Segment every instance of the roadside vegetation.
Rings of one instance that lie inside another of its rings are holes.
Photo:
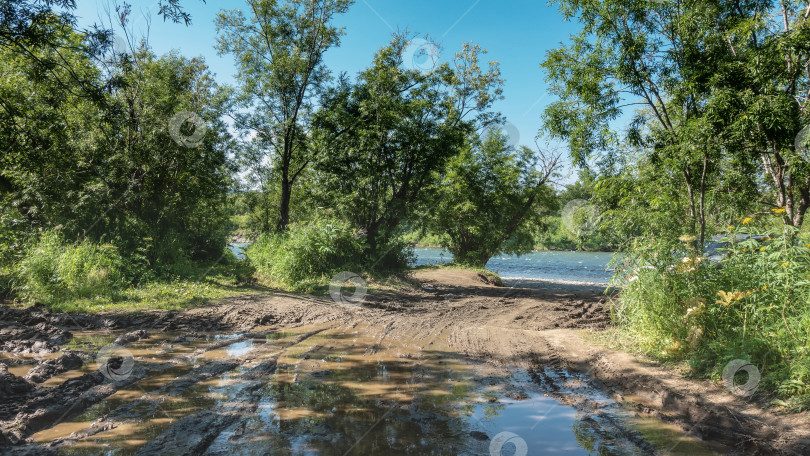
[[[600,225],[622,239],[615,283],[621,290],[611,306],[618,326],[613,342],[663,361],[687,363],[693,375],[718,379],[729,360],[740,359],[751,362],[761,373],[760,389],[789,410],[810,409],[810,274],[805,215],[810,203],[810,158],[807,135],[800,134],[810,120],[810,75],[806,70],[810,57],[810,27],[806,2],[637,2],[615,1],[586,2],[562,0],[557,2],[564,16],[581,24],[583,32],[549,53],[543,63],[552,93],[559,98],[544,111],[543,131],[567,142],[574,161],[594,174],[592,204],[601,208]],[[616,128],[616,121],[628,115],[627,128]],[[616,28],[616,17],[625,18]]]

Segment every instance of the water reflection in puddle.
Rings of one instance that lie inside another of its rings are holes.
[[[202,335],[198,340],[166,350],[166,334],[131,345],[138,362],[162,362],[181,352],[188,359],[170,368],[156,370],[140,381],[113,394],[74,419],[34,436],[41,443],[87,428],[96,418],[110,415],[121,423],[116,429],[102,432],[59,449],[64,454],[105,454],[122,456],[136,453],[148,441],[160,435],[183,418],[235,401],[250,383],[243,378],[252,366],[277,356],[277,365],[244,413],[217,433],[205,455],[291,454],[296,455],[492,455],[575,454],[624,455],[646,454],[654,447],[664,449],[685,444],[671,454],[712,454],[698,442],[671,430],[660,432],[665,426],[651,419],[643,423],[633,420],[629,413],[590,386],[585,378],[558,371],[543,373],[542,378],[553,380],[566,396],[565,402],[545,395],[548,385],[533,381],[525,370],[496,368],[443,351],[425,352],[404,346],[381,347],[361,330],[348,333],[330,330],[294,343],[306,329],[255,336],[235,335]],[[151,391],[156,391],[207,363],[236,358],[256,359],[209,378],[201,378],[183,389],[121,414],[119,408]],[[234,341],[227,345],[191,357],[194,348],[223,341]],[[188,427],[188,435],[205,431],[205,425]]]
[[[242,356],[250,352],[253,348],[253,339],[249,339],[244,341],[235,343],[227,347],[226,350],[227,355],[237,357]]]
[[[492,440],[502,433],[512,433],[511,438],[503,438],[502,454],[514,454],[507,451],[511,447],[515,451],[524,443],[530,454],[553,454],[557,453],[570,455],[609,454],[643,455],[644,452],[622,435],[625,431],[616,427],[609,423],[602,423],[587,414],[581,413],[571,407],[560,404],[557,400],[535,393],[528,399],[521,401],[505,399],[496,405],[477,406],[473,417],[475,426]]]

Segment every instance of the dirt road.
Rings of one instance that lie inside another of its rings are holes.
[[[542,454],[530,445],[533,440],[602,454],[698,454],[690,448],[729,454],[810,454],[810,422],[805,415],[777,416],[735,396],[713,383],[686,380],[676,373],[586,341],[582,330],[601,330],[610,325],[600,287],[546,284],[539,288],[497,287],[475,273],[449,270],[415,272],[413,290],[371,290],[360,303],[284,293],[235,297],[219,304],[178,312],[156,312],[133,315],[80,316],[48,313],[41,309],[0,309],[0,452],[27,454],[495,454],[510,439],[517,455],[525,444],[529,454]],[[541,420],[569,408],[581,418],[561,416],[546,427],[523,427],[504,419],[539,420],[527,403],[546,408]],[[655,441],[663,428],[671,428],[664,441]],[[657,432],[645,433],[643,424],[652,422]],[[554,422],[566,422],[564,431],[554,431]],[[520,436],[502,429],[522,429]]]

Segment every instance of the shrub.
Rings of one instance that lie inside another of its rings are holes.
[[[371,255],[367,252],[365,262],[366,268],[364,270],[372,274],[380,274],[385,275],[399,272],[408,268],[417,261],[413,249],[413,244],[400,236],[385,240],[378,249],[383,252],[381,255]]]
[[[0,266],[0,299],[11,293],[13,289],[13,274],[11,270],[4,266]]]
[[[30,244],[16,269],[18,291],[22,297],[46,303],[53,303],[59,299],[86,298],[101,296],[111,296],[127,283],[124,278],[124,262],[115,246],[108,244],[96,244],[86,241],[74,244],[65,242],[55,232],[46,232]]]
[[[16,228],[20,223],[11,207],[7,200],[0,198],[0,298],[12,293],[13,289],[14,275],[14,265],[18,262],[21,257],[24,243],[24,235],[21,230]]]
[[[244,252],[259,274],[273,281],[295,289],[306,289],[314,282],[322,281],[343,270],[360,271],[363,263],[364,244],[361,239],[349,225],[341,222],[325,220],[318,220],[303,224],[292,224],[287,232],[282,234],[263,234]]]
[[[687,360],[698,374],[717,377],[730,360],[740,358],[749,360],[761,370],[762,385],[795,408],[806,408],[810,403],[810,282],[810,244],[798,243],[792,228],[783,228],[767,237],[733,240],[744,238],[745,230],[728,228],[728,248],[719,262],[713,264],[704,257],[672,244],[665,249],[651,243],[637,245],[627,260],[632,269],[624,282],[624,288],[614,308],[614,317],[637,347],[648,354],[661,359]]]
[[[535,245],[543,249],[554,250],[577,250],[581,249],[589,251],[615,251],[621,243],[618,236],[612,235],[609,229],[601,226],[595,231],[582,238],[580,243],[574,234],[572,234],[566,226],[561,216],[545,216],[543,222],[547,229],[538,233],[535,239]]]
[[[238,258],[230,248],[226,248],[220,260],[205,271],[215,273],[232,280],[239,285],[250,285],[256,282],[255,274],[256,270],[248,258]],[[202,274],[203,279],[206,274]]]
[[[516,149],[510,145],[506,134],[501,131],[492,130],[488,136],[481,138],[481,142],[464,148],[450,160],[436,188],[437,196],[436,201],[424,215],[426,226],[433,232],[442,234],[446,241],[441,245],[453,254],[453,262],[460,265],[483,268],[492,256],[503,253],[520,255],[531,251],[534,246],[534,237],[543,226],[543,217],[555,204],[552,192],[534,151],[522,145]]]

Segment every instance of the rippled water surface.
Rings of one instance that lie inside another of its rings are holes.
[[[501,255],[491,258],[486,267],[504,278],[520,278],[607,283],[613,272],[608,265],[613,257],[612,253],[602,252],[547,251],[536,251],[522,256],[508,255]],[[418,265],[445,263],[452,261],[452,254],[443,249],[422,247],[415,249]]]

